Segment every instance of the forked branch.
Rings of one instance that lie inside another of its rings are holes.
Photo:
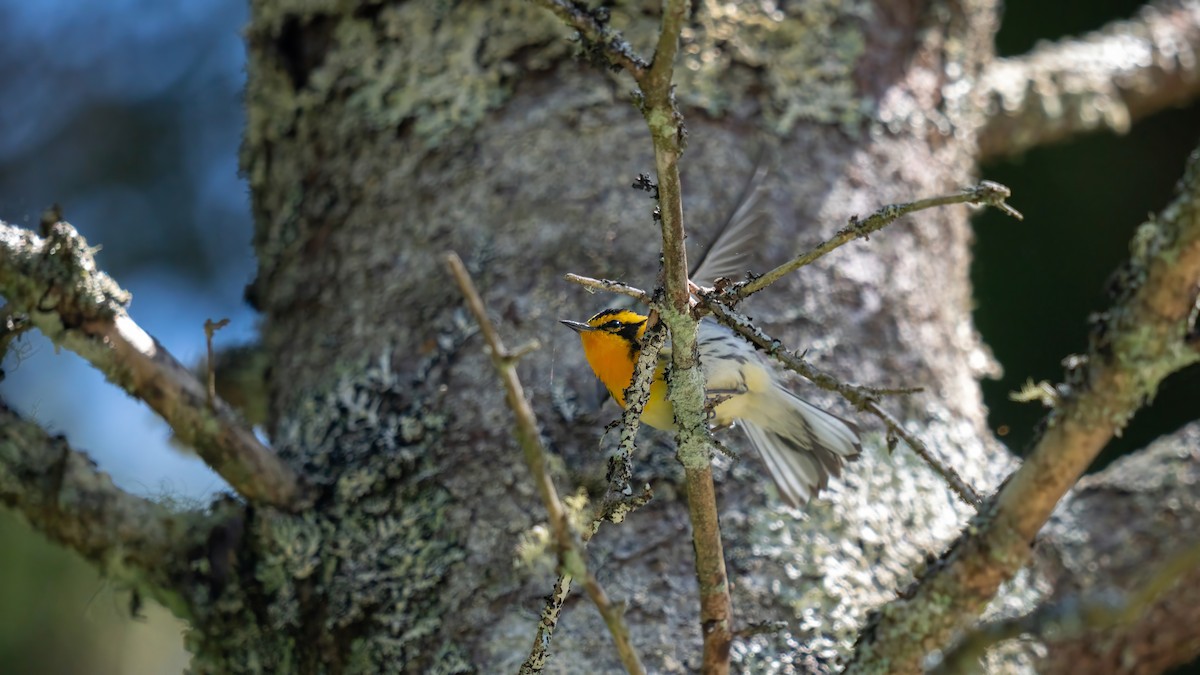
[[[990,622],[972,630],[947,651],[939,663],[929,671],[933,675],[949,675],[971,671],[992,645],[1024,635],[1045,636],[1061,640],[1133,622],[1187,574],[1194,572],[1200,564],[1200,544],[1193,544],[1157,566],[1140,587],[1128,593],[1113,589],[1092,593],[1083,597],[1073,596],[1050,604],[1042,605],[1028,613],[1017,617]]]

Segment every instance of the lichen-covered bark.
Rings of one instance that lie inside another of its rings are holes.
[[[610,299],[590,297],[560,280],[569,271],[653,284],[659,239],[646,197],[627,188],[634,176],[653,167],[649,138],[625,95],[629,82],[572,60],[568,33],[547,14],[519,2],[342,5],[259,0],[250,27],[249,123],[243,161],[254,195],[260,272],[250,296],[265,313],[264,338],[271,356],[273,444],[325,491],[314,510],[298,518],[263,510],[253,515],[240,588],[204,610],[191,639],[199,669],[377,672],[512,671],[524,659],[551,576],[544,566],[514,566],[517,544],[544,518],[512,439],[503,394],[437,255],[453,248],[465,259],[509,344],[539,337],[544,348],[521,362],[522,375],[551,445],[564,459],[557,480],[599,490],[606,466],[597,439],[615,409],[600,406],[573,334],[558,329],[556,318],[588,316]],[[684,41],[680,89],[690,135],[683,161],[684,214],[694,245],[709,239],[765,147],[770,170],[766,207],[776,222],[762,238],[760,269],[881,204],[951,190],[972,182],[975,123],[963,82],[988,58],[995,18],[992,4],[826,2],[766,13],[759,7],[702,6]],[[964,522],[965,507],[904,448],[889,457],[869,420],[862,420],[868,450],[844,481],[802,515],[779,508],[755,459],[716,467],[736,617],[742,623],[783,619],[786,631],[734,642],[738,668],[759,672],[791,663],[830,667],[843,654],[867,611],[885,600]],[[995,485],[1010,460],[988,440],[976,378],[991,365],[969,321],[967,208],[924,213],[808,268],[747,305],[755,320],[843,378],[876,385],[924,386],[927,393],[887,403],[980,488]],[[633,636],[650,671],[684,673],[697,667],[700,644],[692,554],[678,466],[659,438],[646,434],[637,479],[653,482],[657,497],[621,526],[603,529],[588,549],[597,574],[617,600],[626,600]],[[553,672],[605,672],[618,664],[594,609],[571,602],[555,635]],[[656,17],[640,5],[616,5],[612,15],[637,49],[647,51]],[[822,392],[801,388],[805,396],[848,417],[854,413]],[[760,33],[784,46],[769,53],[745,36]]]
[[[1137,454],[1114,463],[1102,473],[1083,479],[1072,497],[1048,525],[1051,545],[1043,555],[1048,578],[1053,584],[1052,599],[1135,588],[1145,583],[1159,566],[1197,540],[1200,524],[1200,426],[1193,424]],[[1065,638],[1050,636],[1037,666],[1040,673],[1090,672],[1125,673],[1158,673],[1200,657],[1200,637],[1195,629],[1200,617],[1200,571],[1186,575],[1132,625]]]

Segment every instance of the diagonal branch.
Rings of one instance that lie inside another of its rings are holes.
[[[96,267],[92,249],[71,225],[52,217],[43,223],[44,236],[0,222],[0,291],[12,309],[28,316],[31,323],[55,343],[82,356],[114,383],[145,402],[167,421],[179,439],[192,447],[220,475],[246,499],[289,509],[300,509],[308,499],[300,477],[274,453],[263,445],[226,404],[218,399],[209,404],[205,387],[182,365],[132,320],[125,309],[131,296]]]
[[[1195,0],[1165,0],[1146,6],[1133,20],[1117,22],[1081,38],[1044,45],[1021,57],[995,60],[983,73],[976,93],[986,117],[978,138],[980,160],[1019,155],[1028,149],[1087,132],[1105,129],[1125,134],[1133,122],[1164,109],[1185,104],[1200,95],[1200,3]]]
[[[506,398],[515,418],[518,438],[537,488],[549,515],[549,521],[557,542],[560,566],[565,574],[556,585],[552,599],[567,596],[572,578],[582,578],[587,593],[603,617],[611,633],[619,656],[627,671],[631,673],[645,673],[631,641],[628,626],[624,620],[623,606],[614,603],[587,567],[582,545],[571,527],[568,514],[560,499],[545,462],[545,454],[535,414],[527,399],[516,371],[516,359],[505,347],[487,315],[483,302],[459,257],[451,253],[446,255],[445,262],[459,287],[486,340],[495,369],[505,388]],[[548,636],[539,631],[531,661],[545,651],[538,647],[548,643]],[[540,671],[527,661],[528,672]]]
[[[1039,558],[1048,563],[1039,566],[1049,591],[1046,603],[1116,591],[1128,598],[1137,596],[1137,590],[1146,588],[1147,577],[1165,561],[1174,561],[1200,546],[1200,447],[1200,420],[1158,439],[1145,449],[1123,457],[1101,471],[1082,478],[1039,536]],[[1200,565],[1193,565],[1170,590],[1138,612],[1132,621],[1108,628],[1088,628],[1073,635],[1061,633],[1036,635],[1046,650],[1039,650],[1035,667],[1038,673],[1130,672],[1130,662],[1142,673],[1163,672],[1194,660],[1200,652],[1195,627],[1200,621]]]
[[[995,595],[1001,583],[1011,578],[1030,558],[1032,541],[1059,501],[1098,454],[1169,374],[1200,360],[1200,345],[1195,338],[1200,296],[1200,152],[1193,152],[1175,200],[1155,219],[1141,225],[1131,244],[1131,258],[1115,279],[1117,302],[1094,322],[1086,365],[1069,373],[1058,408],[1049,417],[1046,430],[1020,468],[1007,481],[945,555],[897,599],[885,606],[862,631],[847,673],[876,672],[881,663],[898,673],[918,673],[929,645],[944,644],[977,615]]]

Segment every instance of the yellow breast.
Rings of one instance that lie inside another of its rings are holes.
[[[581,333],[586,358],[593,371],[604,384],[612,397],[623,409],[626,405],[624,391],[632,382],[637,352],[630,350],[629,344],[603,332]],[[642,422],[658,429],[671,430],[675,428],[672,406],[667,399],[667,386],[664,376],[664,364],[660,358],[651,387],[650,396],[642,416]]]

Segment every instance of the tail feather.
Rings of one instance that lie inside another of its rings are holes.
[[[857,430],[853,424],[807,403],[777,385],[772,391],[763,392],[739,421],[751,443],[762,457],[782,497],[793,507],[801,506],[827,486],[830,476],[839,476],[844,464],[857,458],[861,451]]]

